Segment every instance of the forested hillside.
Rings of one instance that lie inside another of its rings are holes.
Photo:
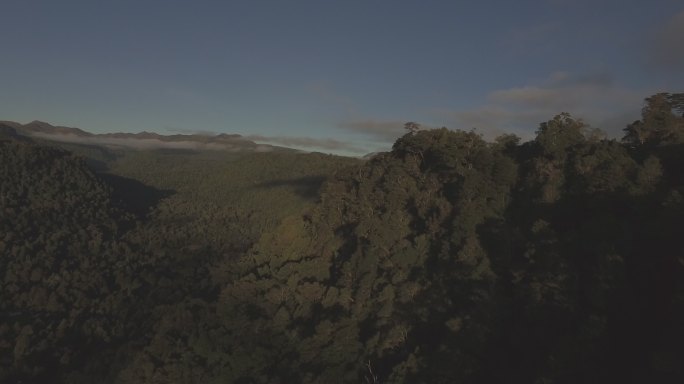
[[[487,144],[477,134],[443,129],[411,133],[397,141],[392,152],[337,177],[326,185],[320,205],[309,215],[286,222],[249,252],[235,272],[236,280],[222,290],[220,302],[229,313],[254,313],[239,319],[247,325],[260,321],[252,334],[242,334],[253,347],[249,356],[263,356],[264,361],[283,361],[275,375],[290,381],[327,382],[559,382],[663,382],[682,375],[684,307],[684,254],[679,238],[682,234],[682,147],[676,136],[684,130],[683,119],[672,114],[665,126],[647,123],[655,112],[651,103],[644,111],[644,120],[627,128],[649,124],[644,130],[659,130],[665,138],[642,145],[627,138],[625,144],[602,139],[565,113],[541,125],[534,141],[518,145],[516,138],[507,135]],[[260,336],[271,341],[259,347]]]
[[[274,153],[238,155],[213,151],[115,151],[89,146],[71,146],[74,150],[91,158],[75,156],[64,150],[39,144],[19,135],[12,127],[5,126],[0,135],[0,209],[0,270],[2,274],[0,297],[0,382],[53,382],[55,375],[60,381],[88,383],[107,379],[126,382],[122,369],[134,354],[153,339],[162,322],[187,306],[206,306],[212,313],[219,287],[210,280],[211,265],[219,261],[236,259],[258,239],[259,233],[275,225],[284,216],[301,211],[313,203],[323,179],[335,169],[360,162],[356,160],[318,154]],[[87,164],[97,164],[105,173],[94,173]]]
[[[140,315],[131,287],[123,287],[124,280],[139,280],[145,260],[119,239],[126,227],[131,225],[132,216],[119,208],[111,198],[110,189],[89,170],[81,159],[61,150],[39,146],[26,141],[4,140],[0,137],[0,245],[2,280],[0,295],[0,382],[47,380],[63,367],[84,366],[94,351],[100,351],[102,343],[116,343],[129,333]]]
[[[659,94],[646,99],[641,119],[627,126],[622,141],[612,140],[564,112],[539,126],[534,140],[523,143],[514,135],[504,135],[489,143],[474,132],[415,129],[396,141],[392,150],[366,161],[315,154],[279,153],[230,154],[213,151],[131,151],[99,156],[100,173],[94,173],[80,156],[17,138],[9,127],[0,134],[0,272],[0,381],[47,382],[186,383],[525,383],[682,382],[684,378],[684,229],[684,113],[680,94]]]

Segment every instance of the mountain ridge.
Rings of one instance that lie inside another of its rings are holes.
[[[94,133],[75,127],[56,126],[46,122],[35,120],[25,124],[12,121],[0,121],[0,124],[14,130],[16,134],[20,136],[60,142],[97,145],[111,147],[125,147],[142,149],[170,147],[174,149],[201,149],[266,152],[275,151],[299,151],[295,149],[267,144],[259,144],[238,134],[229,134],[223,133],[214,135],[200,134],[180,134],[164,135],[153,132],[144,131],[136,133],[117,132],[109,133]]]

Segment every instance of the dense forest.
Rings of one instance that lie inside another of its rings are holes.
[[[641,119],[625,127],[622,139],[611,139],[564,112],[539,125],[534,139],[525,143],[513,135],[503,135],[488,143],[477,132],[445,129],[423,130],[413,123],[392,149],[367,161],[321,154],[283,151],[243,153],[197,150],[129,150],[52,142],[26,137],[11,125],[0,125],[0,383],[525,383],[684,382],[684,95],[662,93],[646,98]]]

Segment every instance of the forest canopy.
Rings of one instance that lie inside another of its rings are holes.
[[[622,139],[611,139],[565,112],[539,124],[534,140],[523,142],[515,135],[503,135],[489,142],[473,131],[422,128],[412,121],[390,151],[366,161],[320,154],[282,153],[231,154],[214,151],[124,151],[40,142],[28,139],[8,125],[0,128],[0,382],[234,383],[471,383],[682,382],[684,378],[684,231],[684,94],[660,93],[646,98],[640,119],[625,127]]]

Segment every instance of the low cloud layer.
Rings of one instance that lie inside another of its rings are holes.
[[[323,139],[304,137],[292,137],[251,135],[227,140],[220,135],[204,135],[209,139],[200,141],[188,140],[162,140],[154,138],[128,137],[113,137],[105,135],[92,135],[86,136],[69,133],[56,133],[32,132],[31,136],[43,139],[60,142],[111,147],[120,147],[140,150],[159,149],[210,150],[224,150],[236,152],[242,151],[269,152],[275,149],[272,145],[297,148],[307,151],[326,151],[351,154],[366,154],[370,150],[345,141],[333,139]],[[198,131],[191,131],[185,130],[172,130],[176,132],[197,135]],[[215,136],[219,139],[216,141],[210,141]],[[255,141],[261,143],[255,145]]]
[[[244,148],[227,143],[205,143],[190,141],[164,141],[153,139],[125,138],[118,138],[91,136],[86,137],[69,134],[59,134],[33,133],[32,136],[48,140],[61,142],[114,147],[122,147],[141,150],[154,149],[173,149],[196,150],[240,150]]]

